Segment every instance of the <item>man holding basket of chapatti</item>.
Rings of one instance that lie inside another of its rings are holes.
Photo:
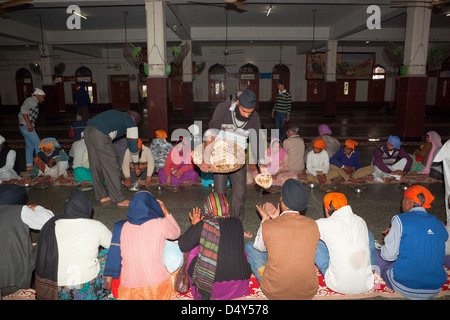
[[[204,143],[196,148],[194,155],[194,163],[198,165],[203,172],[214,172],[214,186],[215,192],[225,194],[228,177],[232,185],[231,206],[230,215],[239,218],[243,223],[245,210],[246,188],[247,170],[245,164],[245,150],[249,144],[249,167],[254,170],[259,163],[260,168],[264,168],[264,155],[264,150],[258,153],[259,145],[263,146],[266,141],[265,135],[261,129],[260,117],[255,110],[256,102],[256,94],[250,90],[246,90],[239,95],[235,101],[228,101],[218,104],[209,123],[209,128],[204,135]],[[244,237],[253,237],[250,232],[244,230]]]

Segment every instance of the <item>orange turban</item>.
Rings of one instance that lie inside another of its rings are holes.
[[[143,144],[143,143],[141,139],[138,139],[138,148],[141,149]]]
[[[414,202],[422,205],[422,207],[427,209],[431,207],[430,203],[436,198],[431,194],[429,190],[422,186],[418,185],[414,185],[410,187],[404,192],[405,196],[410,199]],[[425,196],[425,203],[422,203],[420,199],[416,196],[421,193]]]
[[[154,133],[156,134],[156,138],[160,138],[165,139],[167,138],[167,135],[165,131],[163,130],[158,130]]]
[[[345,142],[345,146],[346,146],[354,150],[355,148],[359,143],[351,139],[347,139]]]
[[[347,205],[347,200],[344,194],[340,193],[332,192],[333,193],[328,193],[324,198],[324,206],[327,210],[331,209],[331,204],[335,210],[342,208],[342,207]]]
[[[313,146],[316,147],[314,148],[325,149],[327,145],[326,146],[326,142],[323,139],[319,138],[315,140]]]

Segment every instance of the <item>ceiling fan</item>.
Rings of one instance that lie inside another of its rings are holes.
[[[220,51],[212,50],[213,53],[221,53],[225,56],[232,54],[243,53],[243,49],[239,49],[229,50],[228,47],[228,11],[226,8],[225,10],[226,19],[225,24],[225,49],[224,51]]]
[[[112,68],[116,71],[120,71],[121,69],[121,65],[117,63],[113,66],[110,65],[109,54],[109,45],[107,42],[106,46],[107,60],[107,64],[106,69],[112,69]]]
[[[4,19],[10,19],[10,17],[6,15],[8,13],[33,7],[34,6],[28,2],[32,2],[32,0],[11,0],[9,1],[5,1],[0,3],[0,17]]]
[[[46,53],[46,49],[44,45],[43,28],[42,23],[42,19],[41,14],[38,14],[39,18],[40,26],[41,39],[40,52],[40,56],[41,58],[54,57],[61,57],[57,55],[49,55]]]
[[[247,5],[244,1],[246,0],[224,0],[225,4],[211,3],[207,3],[195,1],[188,1],[186,2],[193,5],[197,5],[212,6],[225,8],[225,10],[239,12],[237,13],[242,13],[248,11],[241,8],[247,6]]]

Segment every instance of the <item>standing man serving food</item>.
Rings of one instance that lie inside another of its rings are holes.
[[[205,151],[213,143],[220,130],[227,130],[244,132],[248,136],[252,128],[256,134],[259,135],[261,127],[260,117],[255,110],[256,102],[256,94],[249,90],[247,90],[238,96],[235,101],[228,101],[221,103],[217,106],[209,123],[209,129],[204,133],[205,147]],[[243,224],[245,209],[246,187],[246,182],[247,172],[245,165],[234,172],[226,173],[214,173],[214,184],[215,192],[225,194],[226,192],[227,179],[229,178],[232,186],[231,204],[231,209],[230,216],[238,218]],[[210,172],[211,166],[208,160],[204,158],[200,168],[203,172]],[[255,157],[258,149],[256,144],[250,147]],[[250,232],[244,230],[244,237],[253,237]],[[252,170],[256,169],[256,164],[249,164],[249,168]]]

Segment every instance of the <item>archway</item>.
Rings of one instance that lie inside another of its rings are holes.
[[[285,88],[289,93],[290,85],[290,72],[289,67],[281,63],[279,63],[272,68],[272,93],[271,98],[272,102],[274,102],[277,94],[278,89],[277,88],[277,84],[279,80],[283,80],[286,84]]]
[[[239,91],[252,90],[256,95],[257,99],[255,108],[258,109],[259,103],[259,70],[254,64],[248,63],[240,67],[239,72]]]
[[[31,72],[28,69],[24,68],[19,68],[21,69],[17,70],[15,78],[16,82],[16,86],[18,105],[21,106],[23,102],[26,98],[30,97],[33,92],[33,81]]]
[[[435,106],[441,106],[450,107],[450,57],[443,62],[443,63],[438,73]]]
[[[217,63],[213,65],[208,69],[208,101],[214,103],[224,102],[227,98],[226,93],[226,68],[222,65]]]

